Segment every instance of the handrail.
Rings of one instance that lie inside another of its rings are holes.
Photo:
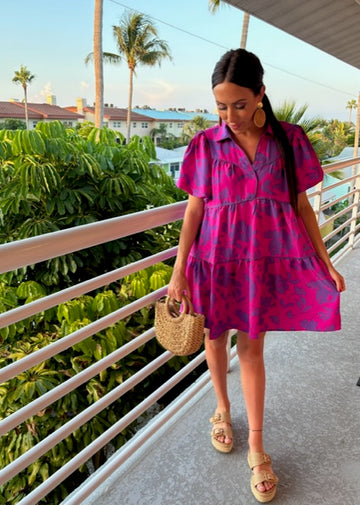
[[[356,164],[360,163],[360,155],[359,157],[349,158],[343,160],[330,163],[322,166],[324,173],[328,173],[336,171],[341,170],[350,166],[356,165]]]
[[[174,204],[64,230],[6,244],[0,245],[0,273],[15,269],[150,229],[182,219],[187,202],[179,202]],[[360,157],[323,166],[325,174],[357,165],[351,176],[341,181],[335,181],[325,188],[321,182],[308,193],[313,200],[314,212],[319,216],[335,203],[348,200],[347,207],[337,212],[320,226],[325,229],[327,224],[336,225],[324,238],[325,243],[334,239],[341,229],[343,236],[327,247],[330,252],[342,247],[333,258],[337,261],[351,250],[360,239],[359,210],[360,174]],[[0,483],[5,482],[30,464],[69,434],[94,416],[169,360],[173,354],[165,352],[60,428],[0,471]],[[21,505],[35,504],[128,425],[206,358],[202,352],[155,392],[99,437],[19,503]],[[9,325],[110,283],[176,255],[177,246],[169,249],[35,301],[0,314],[0,328]],[[166,286],[111,313],[27,356],[0,369],[0,382],[6,381],[42,362],[150,304],[166,293]],[[59,399],[155,337],[153,327],[133,340],[17,411],[0,421],[0,436]],[[324,193],[343,185],[348,185],[346,194],[337,198],[331,203],[322,201]],[[81,489],[82,496],[87,496],[94,487],[90,484]],[[337,224],[338,219],[345,219],[344,223]],[[120,454],[128,454],[125,447]],[[69,503],[79,503],[70,499]]]
[[[146,268],[158,262],[160,262],[175,256],[177,252],[177,247],[173,247],[144,259],[138,261],[83,282],[47,296],[36,300],[27,304],[10,310],[0,315],[0,328],[2,328],[36,314],[40,312],[56,306],[64,302],[75,298],[116,281],[138,271]]]
[[[184,201],[131,214],[79,226],[9,243],[0,245],[0,273],[16,270],[16,269],[67,254],[141,232],[182,219],[187,202]]]

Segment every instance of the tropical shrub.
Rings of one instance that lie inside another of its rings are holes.
[[[185,197],[160,167],[148,164],[154,157],[153,141],[135,137],[125,146],[115,142],[116,133],[110,130],[90,128],[66,130],[60,122],[39,123],[36,130],[0,131],[0,179],[2,187],[0,198],[0,242],[4,243],[174,202]],[[103,273],[177,243],[180,226],[173,224],[164,227],[82,251],[0,275],[0,312],[6,311],[78,282]],[[5,366],[86,325],[134,300],[167,284],[171,274],[171,265],[159,264],[89,294],[67,302],[0,330],[0,366]],[[153,325],[153,307],[149,306],[24,373],[0,385],[0,418],[4,418],[126,343]],[[151,341],[101,373],[0,438],[0,467],[4,467],[139,370],[162,351],[155,341]],[[135,406],[184,363],[187,359],[174,359],[150,378],[115,402],[6,484],[0,487],[0,503],[15,504]],[[96,468],[108,457],[106,447],[41,502],[57,504],[84,479],[90,468]],[[113,450],[119,447],[133,434],[134,426],[130,426],[113,441]]]

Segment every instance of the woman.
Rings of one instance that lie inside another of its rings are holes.
[[[216,65],[212,77],[212,86],[221,124],[197,134],[191,142],[185,155],[178,186],[190,194],[180,237],[178,253],[168,291],[168,295],[180,301],[184,292],[191,296],[195,311],[205,314],[207,330],[205,340],[206,357],[217,400],[211,436],[214,448],[227,454],[233,446],[229,400],[226,381],[227,363],[226,345],[228,329],[238,329],[237,349],[240,362],[241,380],[249,427],[249,445],[248,462],[252,471],[251,490],[259,502],[268,502],[275,496],[277,479],[263,445],[265,374],[263,351],[265,332],[269,330],[301,330],[332,331],[340,328],[339,293],[345,289],[344,279],[334,268],[324,245],[315,216],[305,191],[322,180],[323,172],[312,146],[300,126],[277,121],[265,92],[262,64],[255,55],[242,49],[228,51]]]

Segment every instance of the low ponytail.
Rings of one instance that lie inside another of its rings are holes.
[[[285,168],[285,172],[288,186],[290,202],[297,216],[298,214],[297,187],[295,172],[295,163],[293,150],[286,134],[279,120],[275,117],[269,100],[266,94],[265,94],[262,101],[268,124],[271,126],[276,140],[283,155]]]

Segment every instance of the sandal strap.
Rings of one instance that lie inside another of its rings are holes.
[[[265,464],[270,466],[272,462],[270,455],[266,453],[249,453],[248,456],[248,463],[251,469],[252,469],[256,466],[262,465]]]
[[[210,418],[210,422],[213,424],[215,424],[223,422],[227,423],[231,425],[231,417],[229,412],[223,411],[221,412],[217,412]]]
[[[265,470],[261,470],[261,471],[257,473],[252,475],[251,480],[253,485],[256,486],[261,483],[266,482],[277,484],[278,482],[278,477],[274,474]]]
[[[227,427],[223,428],[214,428],[211,433],[212,437],[216,439],[219,437],[224,436],[227,438],[233,438],[233,436],[232,431],[230,427]]]

